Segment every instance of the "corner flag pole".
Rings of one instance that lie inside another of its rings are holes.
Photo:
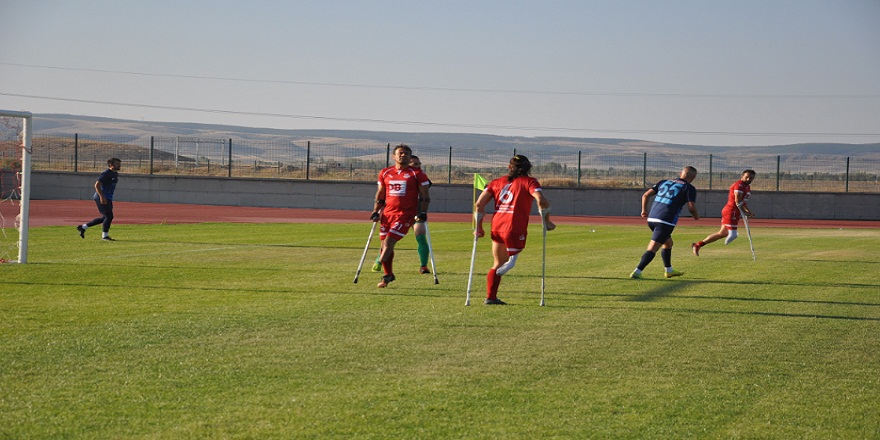
[[[473,197],[473,202],[472,207],[473,211],[472,226],[474,236],[468,280],[465,305],[469,307],[475,259],[478,237],[476,234],[477,222],[476,191],[485,189],[488,181],[479,174],[474,172]]]
[[[476,234],[476,226],[473,232],[473,243],[470,266],[468,277],[467,289],[465,306],[470,306],[470,298],[472,283],[476,252],[478,236]],[[474,217],[473,219],[475,225],[477,213],[475,209],[474,213]]]

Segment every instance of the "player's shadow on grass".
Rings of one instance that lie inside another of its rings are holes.
[[[660,312],[723,315],[743,315],[794,318],[826,319],[833,320],[844,320],[863,321],[880,322],[880,318],[818,314],[802,313],[769,312],[765,311],[744,311],[722,310],[711,310],[680,308],[643,308],[621,307],[603,307],[573,306],[577,307],[599,309],[623,310],[637,312],[651,312],[655,313]]]
[[[634,302],[651,302],[671,295],[688,287],[689,287],[686,283],[676,282],[664,282],[651,289],[644,293],[637,295],[631,295],[624,300]]]
[[[563,295],[606,297],[620,297],[623,301],[640,302],[648,302],[671,296],[686,287],[705,284],[770,284],[777,285],[780,283],[739,282],[724,281],[664,280],[655,280],[660,286],[642,294],[634,295],[626,293],[590,293],[568,292]],[[754,302],[815,304],[822,305],[860,306],[869,307],[880,307],[880,303],[853,302],[822,300],[810,300],[787,298],[768,298],[721,296],[676,294],[675,298]],[[809,284],[792,284],[792,286],[865,288],[875,288],[878,286],[870,285],[841,284],[823,285],[811,283]],[[638,280],[641,284],[647,280]],[[609,278],[613,280],[619,280],[616,278]]]
[[[857,283],[827,282],[805,282],[801,283],[797,282],[777,281],[741,280],[734,281],[730,280],[694,279],[695,278],[686,279],[678,278],[674,280],[644,278],[637,281],[626,278],[626,282],[636,282],[643,283],[650,282],[673,283],[685,284],[685,285],[697,283],[701,284],[740,285],[786,286],[799,287],[832,287],[861,288],[880,289],[880,283],[871,284]],[[554,278],[620,281],[625,279],[621,277],[576,276],[566,276],[548,275],[548,279]]]
[[[767,298],[720,296],[696,295],[675,295],[676,299],[718,300],[723,301],[734,301],[751,302],[807,304],[839,306],[880,307],[880,303],[851,302],[841,301],[819,300],[810,300],[786,298]],[[566,296],[608,298],[619,298],[623,301],[636,302],[642,302],[659,299],[662,297],[668,297],[672,294],[659,295],[654,293],[647,295],[634,295],[626,293],[592,293],[568,292],[564,293],[552,292],[550,293]]]
[[[859,264],[876,265],[880,265],[880,261],[875,260],[873,261],[846,260],[845,260],[820,259],[806,259],[800,261],[815,263],[819,263],[842,264],[852,264],[854,263]]]

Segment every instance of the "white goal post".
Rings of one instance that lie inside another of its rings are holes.
[[[18,242],[18,263],[27,263],[30,194],[31,178],[32,126],[32,113],[21,111],[14,111],[0,110],[0,117],[14,118],[18,118],[22,120],[21,132],[21,164],[20,187],[20,208],[19,213],[15,222],[19,233]]]

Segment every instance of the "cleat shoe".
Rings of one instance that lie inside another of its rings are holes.
[[[506,305],[507,303],[499,299],[495,298],[492,299],[488,298],[484,301],[485,306],[486,305]]]
[[[102,240],[105,241],[117,241],[109,236],[106,237],[103,237]]]
[[[699,252],[701,248],[701,246],[696,243],[692,243],[691,245],[693,253],[695,256],[699,256]]]
[[[664,278],[669,278],[678,277],[684,275],[684,272],[681,272],[674,270],[671,272],[666,272],[664,276],[666,277]]]
[[[385,275],[382,277],[382,281],[380,281],[377,285],[378,288],[384,288],[388,286],[388,284],[396,279],[394,275],[390,274],[391,275]]]
[[[381,262],[377,260],[378,261],[375,261],[371,268],[371,271],[374,272],[379,272],[381,269]]]
[[[84,239],[86,229],[81,225],[78,225],[76,228],[79,233],[80,237]]]
[[[635,271],[634,271],[630,274],[630,278],[635,279],[640,279],[642,278],[642,274]]]
[[[422,274],[431,274],[431,271],[425,266],[421,266],[419,270],[419,273]]]

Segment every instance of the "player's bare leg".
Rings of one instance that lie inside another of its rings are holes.
[[[692,250],[695,256],[699,256],[700,249],[706,245],[721,239],[728,237],[729,227],[725,225],[722,225],[719,231],[708,236],[701,241],[691,244]]]

